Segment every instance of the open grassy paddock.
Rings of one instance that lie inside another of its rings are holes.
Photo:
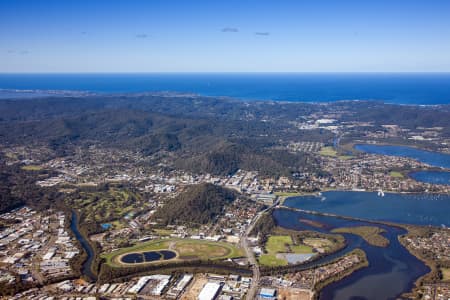
[[[272,266],[270,267],[279,266],[284,266],[288,264],[287,260],[279,257],[277,254],[282,253],[290,253],[303,254],[312,253],[313,251],[311,247],[307,245],[302,244],[294,245],[293,241],[290,235],[273,235],[269,237],[265,247],[267,254],[262,254],[259,258],[259,263],[263,266]]]
[[[275,192],[275,195],[282,197],[289,197],[302,196],[302,193],[296,192]]]
[[[450,281],[450,268],[441,268],[442,276],[444,278],[441,278],[445,281]]]
[[[168,229],[154,229],[155,232],[160,236],[169,236],[175,231]]]
[[[388,174],[392,177],[395,178],[404,178],[403,174],[397,171],[392,171]]]
[[[327,147],[322,147],[320,151],[319,150],[319,154],[323,156],[334,157],[338,158],[341,160],[347,160],[352,158],[352,156],[350,155],[339,155],[337,151],[332,147],[330,146],[325,146]]]
[[[333,246],[333,242],[327,239],[321,238],[306,238],[302,240],[305,245],[308,245],[315,248],[322,248],[329,249]]]
[[[327,156],[336,157],[337,156],[337,152],[334,148],[330,146],[325,146],[327,147],[322,147],[319,153],[319,154],[323,156]]]
[[[109,253],[103,254],[102,257],[105,258],[108,264],[115,267],[120,267],[125,265],[119,261],[123,255],[131,253],[140,253],[148,251],[165,250],[170,250],[177,253],[177,261],[197,259],[204,260],[218,260],[239,257],[243,256],[242,251],[234,246],[226,243],[201,240],[181,239],[162,239],[164,240],[159,240],[140,243],[134,246],[125,248]],[[157,264],[162,262],[153,262]]]
[[[42,167],[41,166],[33,165],[27,165],[20,167],[23,169],[21,170],[30,171],[38,171],[42,170]]]

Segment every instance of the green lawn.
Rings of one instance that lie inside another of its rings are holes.
[[[41,166],[33,165],[27,165],[20,167],[23,169],[21,170],[30,171],[38,171],[42,170],[42,167]]]
[[[325,156],[335,157],[337,156],[337,152],[333,147],[329,146],[325,147],[322,147],[319,153],[320,155]]]
[[[301,254],[305,254],[312,253],[312,247],[305,245],[291,245],[290,248],[292,253]]]
[[[337,157],[341,160],[347,160],[352,158],[354,156],[348,155],[340,155]]]
[[[280,266],[284,266],[288,265],[288,264],[287,260],[283,259],[280,259],[276,258],[276,254],[264,254],[259,257],[259,263],[264,266],[273,267]]]
[[[267,252],[271,253],[278,252],[286,252],[286,244],[292,245],[292,240],[291,236],[287,235],[284,236],[270,236],[265,246]]]
[[[445,281],[450,281],[450,268],[441,268],[441,270],[444,282]]]
[[[154,229],[154,230],[158,235],[163,236],[168,236],[173,233],[173,230],[165,229]]]
[[[401,173],[397,171],[392,171],[388,174],[392,177],[397,178],[404,178],[404,175]]]
[[[266,254],[262,254],[259,258],[259,263],[263,266],[273,267],[274,266],[284,266],[289,263],[284,259],[276,257],[278,253],[295,253],[299,254],[312,253],[313,251],[312,247],[302,244],[298,245],[294,245],[291,236],[287,235],[273,235],[268,238],[265,246]]]
[[[302,194],[298,192],[275,192],[275,195],[282,197],[288,197],[301,196]]]

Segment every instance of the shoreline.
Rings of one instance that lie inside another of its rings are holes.
[[[347,277],[352,275],[358,271],[369,266],[370,263],[364,250],[356,248],[345,255],[339,258],[334,261],[330,262],[330,264],[337,261],[341,258],[350,255],[354,254],[361,258],[360,262],[349,269],[338,275],[333,276],[321,282],[316,283],[313,289],[314,294],[313,299],[316,300],[320,299],[321,291],[327,286],[335,282],[337,282]]]
[[[402,294],[402,296],[409,297],[407,298],[415,297],[420,288],[420,287],[425,279],[429,276],[435,274],[438,270],[438,269],[435,262],[431,260],[424,258],[418,254],[417,253],[417,252],[412,250],[406,245],[405,244],[404,239],[408,234],[410,232],[409,230],[406,234],[397,236],[397,238],[399,242],[408,252],[419,260],[423,262],[424,264],[430,268],[430,271],[422,276],[421,276],[414,282],[414,286],[411,291]]]
[[[383,225],[402,229],[406,231],[402,234],[396,235],[399,242],[410,254],[423,263],[431,270],[418,278],[414,281],[413,286],[411,290],[400,294],[407,297],[409,296],[411,297],[415,295],[419,289],[423,281],[429,276],[437,272],[437,267],[435,262],[431,260],[424,258],[415,251],[411,250],[410,247],[406,246],[403,240],[407,235],[411,233],[412,227],[427,228],[439,228],[439,227],[428,225],[416,225],[410,224],[394,223],[383,221],[370,220],[358,218],[344,216],[326,213],[322,213],[283,206],[277,209],[284,209],[296,211],[314,215],[325,216],[337,218],[354,221],[358,221],[376,225]]]
[[[131,91],[98,91],[86,89],[80,89],[36,88],[38,89],[25,88],[21,89],[17,88],[0,88],[0,100],[25,99],[29,99],[48,97],[55,97],[59,96],[70,97],[103,96],[131,96],[135,95],[162,96],[168,97],[173,96],[200,97],[222,99],[230,101],[249,102],[259,103],[260,102],[272,102],[283,104],[300,104],[327,105],[342,102],[372,102],[386,105],[407,106],[422,108],[435,108],[450,105],[450,103],[435,103],[437,104],[422,103],[392,102],[392,100],[377,98],[370,98],[366,99],[360,98],[349,99],[345,97],[341,99],[331,100],[311,100],[303,99],[299,94],[298,99],[289,100],[259,97],[216,95],[198,92],[189,92],[177,90],[165,90],[157,89],[153,90]],[[42,75],[46,76],[59,75],[113,75],[137,75],[135,73],[65,73],[61,74],[57,73],[34,73],[30,74],[16,73],[9,74],[7,73],[0,73],[5,76],[10,75],[16,76],[25,75]],[[176,75],[180,73],[136,73],[145,75]],[[1,97],[2,92],[12,94],[12,97]],[[29,95],[27,97],[14,97],[13,94]],[[192,75],[205,74],[211,74],[209,73],[191,73]],[[181,73],[187,76],[189,73]],[[308,74],[306,73],[296,73],[299,74]],[[215,74],[223,74],[221,73],[212,73]],[[317,73],[320,74],[328,74],[326,73]],[[36,93],[36,97],[32,96]]]

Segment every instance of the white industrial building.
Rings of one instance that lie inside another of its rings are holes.
[[[220,291],[221,287],[222,286],[218,283],[214,282],[207,282],[201,291],[198,297],[198,300],[214,300],[218,295]]]

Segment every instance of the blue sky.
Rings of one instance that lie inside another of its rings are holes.
[[[415,0],[341,1],[262,0],[182,1],[167,0],[155,1],[90,1],[0,0],[0,72],[446,72],[450,71],[450,0],[419,1]]]

